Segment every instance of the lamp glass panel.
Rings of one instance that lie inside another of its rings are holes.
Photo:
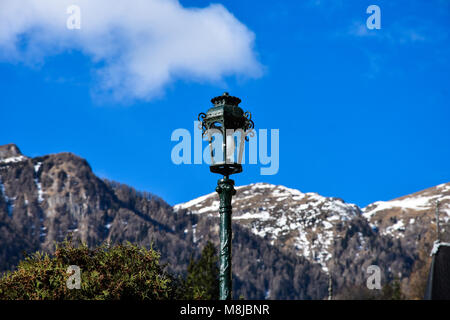
[[[239,129],[235,130],[229,129],[228,128],[226,136],[226,162],[229,164],[242,164],[243,156],[245,152],[245,134],[243,130]]]
[[[223,164],[225,162],[224,159],[224,149],[223,136],[220,130],[216,129],[209,129],[208,132],[209,141],[211,165]]]

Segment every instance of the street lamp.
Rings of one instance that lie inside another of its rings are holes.
[[[222,96],[218,96],[212,99],[213,106],[206,113],[200,113],[197,119],[201,122],[202,136],[208,136],[211,158],[210,171],[224,176],[219,180],[216,189],[220,198],[220,270],[219,274],[220,288],[220,300],[231,300],[232,285],[231,278],[231,249],[232,237],[231,218],[232,208],[231,203],[232,197],[236,192],[234,188],[234,181],[229,179],[229,175],[242,172],[242,159],[244,155],[244,144],[253,133],[254,124],[252,120],[250,112],[245,112],[239,107],[240,99],[232,96],[225,92]]]

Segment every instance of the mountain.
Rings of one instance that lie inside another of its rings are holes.
[[[404,251],[413,253],[414,262],[413,275],[408,279],[403,279],[403,290],[409,292],[414,290],[422,292],[428,272],[431,260],[430,255],[434,242],[437,238],[436,221],[436,204],[439,203],[438,210],[440,230],[439,235],[439,239],[444,242],[450,242],[450,183],[446,183],[395,199],[388,201],[379,201],[369,205],[363,209],[363,215],[369,222],[372,227],[378,229],[380,234],[394,239],[399,242]],[[421,285],[417,285],[418,281]]]
[[[328,271],[327,262],[332,258],[333,243],[337,234],[341,235],[343,231],[349,222],[361,215],[360,209],[355,204],[348,204],[337,198],[327,198],[314,193],[303,193],[297,190],[265,183],[258,183],[236,188],[237,193],[233,200],[234,209],[232,219],[237,223],[250,229],[252,233],[262,238],[269,239],[271,244],[281,248],[291,249],[295,253],[321,265],[324,271]],[[215,192],[206,196],[175,206],[175,210],[185,209],[195,214],[214,216],[218,215],[219,201]]]
[[[233,200],[233,221],[247,229],[260,238],[269,240],[271,244],[283,250],[307,258],[310,262],[320,264],[324,272],[331,273],[336,288],[349,287],[359,284],[363,285],[368,276],[366,272],[368,266],[374,264],[381,268],[385,283],[397,278],[402,280],[404,289],[408,290],[409,277],[414,270],[414,264],[419,258],[420,250],[431,247],[435,237],[435,201],[440,200],[441,239],[449,233],[445,231],[445,224],[450,218],[450,183],[444,184],[387,202],[376,202],[362,209],[354,204],[345,203],[342,199],[321,196],[316,193],[303,193],[297,190],[265,183],[257,183],[236,188],[237,193]],[[213,217],[217,215],[219,204],[217,195],[211,194],[175,206],[174,210],[185,210],[199,216]]]
[[[363,215],[370,223],[374,227],[378,228],[383,235],[390,235],[398,239],[412,239],[428,232],[432,232],[436,227],[436,220],[434,215],[436,208],[436,201],[439,201],[439,206],[440,224],[443,228],[441,236],[446,237],[449,233],[445,231],[445,227],[448,223],[450,219],[450,183],[446,183],[421,191],[389,201],[379,201],[371,204],[363,209]]]
[[[0,270],[11,269],[22,257],[22,251],[31,252],[37,250],[52,251],[55,241],[61,241],[70,233],[92,246],[104,241],[118,242],[128,240],[150,246],[153,237],[165,239],[164,244],[176,246],[180,241],[172,229],[163,224],[168,219],[176,220],[177,216],[172,213],[172,208],[162,200],[146,193],[138,193],[133,189],[122,185],[101,180],[94,175],[88,163],[83,159],[70,153],[63,153],[33,158],[23,156],[15,145],[0,146],[0,258]],[[190,255],[186,253],[180,252],[180,259],[188,261]],[[161,222],[156,220],[161,217]]]
[[[365,286],[367,266],[375,264],[382,269],[382,285],[398,277],[406,291],[410,290],[410,279],[420,261],[424,266],[435,237],[434,210],[436,200],[440,200],[441,223],[447,222],[450,215],[450,182],[400,198],[384,202],[376,202],[362,209],[339,198],[324,197],[316,193],[303,193],[295,189],[264,183],[256,183],[251,185],[236,187],[237,193],[233,200],[233,279],[234,297],[243,296],[248,299],[322,299],[327,296],[328,274],[332,277],[334,292],[338,293],[345,288]],[[191,256],[197,257],[208,240],[219,243],[218,196],[215,192],[173,207],[159,197],[116,182],[99,179],[92,171],[87,161],[71,153],[61,153],[32,158],[22,155],[18,147],[11,144],[0,147],[0,270],[12,269],[23,257],[22,253],[40,250],[52,252],[55,241],[61,241],[69,234],[84,241],[91,246],[104,242],[118,243],[128,241],[155,248],[161,252],[161,259],[171,271],[183,274]]]
[[[23,252],[33,252],[37,250],[53,252],[55,241],[61,241],[70,234],[75,238],[83,240],[90,246],[95,246],[103,242],[118,243],[127,241],[153,247],[161,252],[161,261],[168,264],[169,270],[180,274],[186,271],[191,256],[197,257],[209,239],[218,245],[218,221],[213,218],[203,218],[181,210],[176,211],[161,198],[146,192],[139,192],[128,186],[96,177],[87,161],[71,153],[61,153],[32,158],[22,155],[18,147],[11,144],[0,147],[0,271],[11,270],[23,257]],[[326,295],[327,277],[318,264],[311,263],[305,258],[279,249],[268,241],[254,235],[247,229],[234,223],[233,252],[234,256],[233,273],[234,298],[242,296],[248,299],[321,299]]]

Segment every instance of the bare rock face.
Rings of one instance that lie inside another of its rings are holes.
[[[8,158],[10,157],[14,157],[22,155],[18,147],[14,144],[6,144],[8,145],[4,145],[0,146],[0,159]]]
[[[69,153],[45,156],[32,159],[17,154],[17,147],[4,146],[2,150],[8,150],[7,159],[16,158],[15,161],[0,161],[0,223],[15,231],[8,237],[26,241],[30,246],[25,251],[33,251],[38,249],[51,250],[55,241],[63,240],[67,233],[79,228],[79,238],[88,243],[93,243],[100,240],[103,235],[86,227],[94,219],[107,219],[107,211],[105,207],[111,204],[112,194],[104,187],[104,183],[93,175],[86,161]],[[2,269],[7,268],[20,258],[21,251],[17,250],[16,255],[5,258],[6,265],[1,265]],[[88,199],[89,195],[93,199]]]

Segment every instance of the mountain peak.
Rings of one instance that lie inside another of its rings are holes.
[[[21,151],[20,150],[17,146],[16,144],[10,143],[11,144],[1,145],[0,148],[0,159],[1,159],[18,156],[22,155]]]
[[[331,257],[333,238],[341,231],[332,231],[344,229],[341,225],[347,225],[354,219],[360,217],[361,210],[354,204],[345,203],[342,199],[322,196],[312,192],[304,193],[298,190],[279,185],[259,182],[236,187],[237,192],[233,199],[233,221],[249,229],[255,235],[269,240],[271,244],[279,245],[289,250],[291,249],[313,262],[317,262],[322,266],[324,271],[328,271],[327,264]],[[220,203],[217,193],[211,193],[185,203],[179,204],[174,207],[175,211],[184,209],[193,214],[199,214],[203,216],[217,217]]]
[[[27,157],[23,156],[19,148],[15,144],[11,143],[12,144],[8,144],[0,146],[0,163],[4,163],[17,162],[25,160],[26,158]]]

